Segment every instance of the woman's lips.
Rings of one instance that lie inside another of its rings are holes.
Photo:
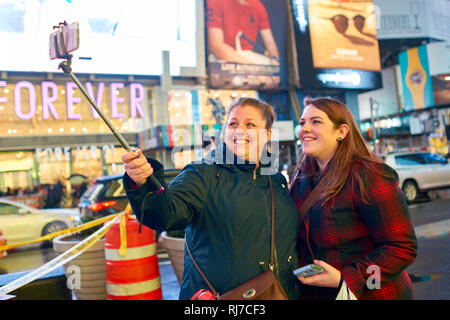
[[[237,138],[232,141],[236,144],[242,144],[249,143],[248,139],[242,138]]]
[[[308,142],[316,140],[315,138],[311,137],[305,137],[301,140],[304,142]]]

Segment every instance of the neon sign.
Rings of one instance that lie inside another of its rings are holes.
[[[29,120],[36,116],[37,109],[36,90],[35,85],[28,81],[20,81],[14,87],[14,108],[16,116],[22,120]],[[60,116],[55,105],[58,100],[58,87],[56,83],[48,81],[41,82],[42,114],[43,121],[52,118],[58,120]],[[142,105],[145,95],[145,90],[143,85],[139,83],[131,83],[129,86],[129,113],[131,118],[144,118],[144,110]],[[72,120],[79,120],[83,116],[79,113],[75,112],[74,106],[82,101],[81,97],[74,96],[74,90],[78,87],[72,82],[67,82],[65,87],[67,119]],[[122,83],[110,83],[110,89],[111,117],[117,119],[126,117],[125,113],[119,111],[119,104],[125,103],[125,98],[118,94],[119,90],[124,89],[125,85]],[[99,82],[96,95],[92,83],[88,82],[85,85],[89,94],[101,108],[104,94],[105,82]],[[28,106],[23,105],[22,96],[23,91],[27,91],[29,104]],[[91,105],[91,113],[94,120],[100,117]],[[8,103],[7,97],[0,96],[0,103]],[[0,81],[0,87],[6,87],[7,81]]]

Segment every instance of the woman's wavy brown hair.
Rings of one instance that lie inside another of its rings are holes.
[[[367,186],[364,182],[361,167],[356,170],[354,165],[357,161],[373,173],[391,178],[395,178],[395,172],[386,172],[383,161],[370,151],[365,143],[363,138],[350,111],[346,105],[336,100],[328,98],[322,97],[317,98],[305,97],[303,101],[305,107],[312,105],[318,109],[326,113],[337,129],[343,124],[348,125],[350,129],[345,138],[339,142],[337,150],[330,161],[329,161],[321,179],[325,179],[324,189],[319,196],[318,200],[322,205],[333,199],[340,191],[344,186],[350,175],[352,183],[356,182],[360,190],[362,201],[365,203],[371,203],[367,191]],[[300,152],[297,165],[297,171],[296,175],[292,181],[291,187],[300,176],[320,176],[319,166],[315,160]],[[309,170],[305,170],[307,166]]]

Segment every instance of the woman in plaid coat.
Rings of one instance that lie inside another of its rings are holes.
[[[299,266],[314,263],[323,267],[323,273],[305,278],[299,277],[302,284],[302,294],[305,299],[335,299],[344,282],[358,299],[413,299],[413,290],[411,282],[405,270],[415,259],[417,247],[416,238],[405,199],[398,185],[398,174],[369,151],[347,106],[338,101],[326,98],[308,98],[304,100],[305,109],[300,120],[301,129],[299,135],[302,145],[302,150],[290,190],[299,210],[313,188],[322,180],[319,196],[306,214],[301,224],[298,250],[299,254]]]

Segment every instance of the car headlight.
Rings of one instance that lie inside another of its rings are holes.
[[[81,218],[78,216],[72,216],[71,214],[70,219],[70,220],[74,222],[75,224],[79,224],[81,222]]]

